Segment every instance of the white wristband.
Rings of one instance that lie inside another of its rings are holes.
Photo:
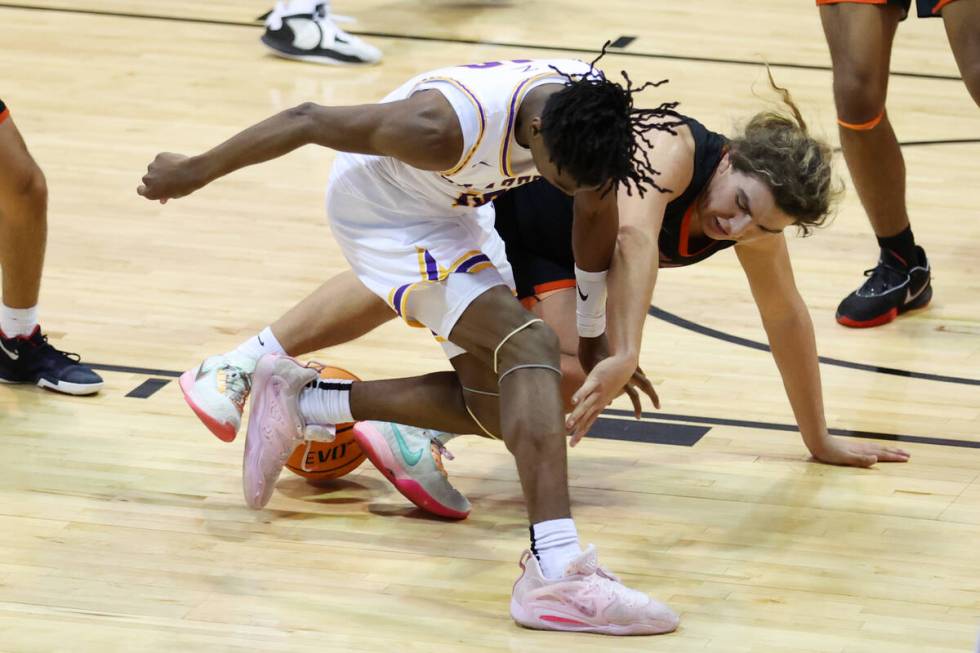
[[[580,337],[598,337],[605,332],[605,317],[607,292],[606,285],[607,271],[597,272],[589,272],[582,270],[576,266],[575,270],[577,299],[576,304],[577,329]]]

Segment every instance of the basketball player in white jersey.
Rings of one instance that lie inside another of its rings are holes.
[[[465,408],[478,424],[482,402],[499,409],[499,432],[515,458],[530,516],[532,544],[520,562],[524,572],[514,588],[510,613],[521,624],[535,628],[621,635],[669,632],[676,628],[678,618],[669,608],[629,588],[598,566],[594,546],[582,551],[569,507],[565,434],[562,413],[558,341],[553,331],[521,306],[513,296],[514,280],[488,204],[497,194],[541,176],[575,198],[574,248],[583,286],[591,289],[581,312],[582,357],[589,369],[596,363],[595,341],[604,329],[604,291],[597,280],[610,264],[617,234],[616,187],[654,185],[648,160],[638,152],[636,134],[650,128],[669,130],[673,104],[646,111],[632,108],[632,93],[583,62],[519,60],[449,68],[417,76],[374,106],[324,107],[308,103],[269,118],[198,157],[158,154],[143,178],[138,194],[163,202],[186,195],[239,168],[281,156],[311,142],[339,151],[327,192],[327,208],[335,238],[361,282],[390,305],[409,324],[429,328],[442,344],[461,380]],[[266,505],[288,454],[305,439],[331,439],[336,423],[370,419],[416,424],[432,408],[414,395],[411,381],[318,381],[317,371],[281,355],[261,357],[252,376],[251,413],[246,438],[243,482],[247,504],[257,509]],[[612,351],[598,378],[623,385],[623,357]]]

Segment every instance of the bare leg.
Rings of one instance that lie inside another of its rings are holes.
[[[563,407],[566,412],[572,410],[571,397],[581,386],[586,376],[578,358],[578,335],[575,316],[576,304],[574,288],[568,288],[545,293],[531,309],[536,316],[542,318],[556,333],[560,341],[562,375],[561,384]]]
[[[820,6],[820,13],[833,64],[833,86],[838,119],[853,125],[865,124],[881,114],[885,106],[891,48],[895,32],[902,15],[902,9],[891,5],[864,5],[844,3]],[[888,237],[902,232],[909,224],[905,200],[905,162],[891,125],[886,114],[874,128],[863,130],[841,126],[839,130],[842,148],[856,190],[877,236]]]
[[[326,282],[272,324],[271,329],[287,353],[296,356],[352,341],[394,318],[396,314],[386,303],[360,283],[353,272],[349,270],[337,275]]]
[[[500,430],[506,445],[515,458],[531,523],[570,517],[565,433],[562,417],[560,375],[555,370],[538,367],[517,368],[522,365],[546,365],[557,369],[560,363],[559,341],[554,332],[542,322],[513,333],[535,317],[517,303],[507,288],[499,286],[483,294],[469,306],[455,326],[450,339],[482,361],[484,365],[498,375],[500,392]]]
[[[951,47],[964,81],[974,101],[980,106],[980,0],[958,0],[942,8],[942,15]]]
[[[37,305],[45,252],[47,229],[46,217],[47,201],[47,189],[44,175],[31,156],[12,119],[9,118],[0,125],[0,208],[0,266],[2,270],[3,303],[12,308],[30,308]]]

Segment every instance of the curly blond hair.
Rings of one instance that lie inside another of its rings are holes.
[[[789,108],[791,115],[776,111],[762,111],[751,119],[740,134],[731,139],[729,148],[732,165],[736,170],[754,176],[767,185],[773,194],[777,206],[794,220],[804,236],[809,235],[814,227],[823,226],[832,214],[843,192],[843,185],[832,173],[833,151],[827,143],[810,135],[807,125],[788,90],[775,84],[770,68],[766,66],[771,88],[779,94],[783,103]]]

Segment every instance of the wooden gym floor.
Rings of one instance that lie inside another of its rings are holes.
[[[344,265],[325,225],[321,197],[332,154],[312,148],[236,174],[189,198],[163,206],[138,199],[134,187],[157,151],[197,152],[271,113],[306,100],[337,104],[373,101],[414,73],[445,65],[526,56],[590,56],[606,38],[637,37],[603,62],[608,72],[626,68],[636,80],[671,78],[644,102],[680,99],[684,110],[719,131],[728,131],[769,102],[760,61],[769,60],[819,132],[836,142],[829,62],[815,7],[805,2],[667,2],[522,0],[481,4],[428,0],[337,0],[335,10],[360,19],[353,28],[386,51],[382,65],[366,68],[323,67],[274,59],[258,44],[264,1],[38,0],[0,3],[0,91],[50,182],[50,237],[41,315],[53,341],[103,367],[107,387],[96,398],[66,398],[31,388],[0,388],[0,652],[135,651],[589,651],[918,653],[972,651],[980,618],[980,233],[976,205],[980,115],[959,79],[940,20],[909,20],[899,28],[888,109],[905,148],[911,218],[934,266],[935,300],[929,309],[882,328],[854,332],[835,325],[832,311],[877,256],[868,224],[852,191],[833,226],[809,239],[790,238],[798,282],[816,323],[830,427],[903,440],[912,462],[864,471],[809,463],[793,421],[771,358],[750,344],[765,340],[743,277],[732,254],[660,275],[642,363],[656,379],[665,409],[644,419],[638,441],[622,441],[625,425],[618,413],[570,456],[575,515],[584,541],[597,543],[605,565],[681,611],[682,627],[669,637],[625,639],[526,631],[512,624],[506,606],[528,530],[513,463],[502,445],[470,437],[452,442],[451,476],[475,506],[464,523],[438,522],[411,508],[369,465],[322,491],[285,472],[268,510],[246,510],[240,491],[241,441],[225,446],[210,436],[186,408],[173,381],[178,372],[249,337]],[[363,340],[317,356],[372,379],[446,368],[439,348],[422,332],[391,323]],[[140,386],[148,398],[126,396]]]

